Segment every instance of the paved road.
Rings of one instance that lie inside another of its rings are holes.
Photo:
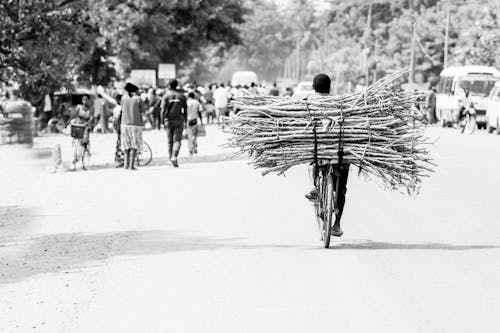
[[[229,153],[219,146],[225,138],[213,128],[209,128],[209,135],[200,142],[201,156],[194,158],[183,156],[179,170],[165,166],[164,133],[148,132],[145,137],[155,149],[156,164],[133,173],[113,168],[107,161],[112,160],[113,139],[111,135],[93,136],[94,168],[86,172],[47,172],[48,161],[31,161],[29,154],[0,146],[4,156],[25,156],[1,165],[0,218],[0,331],[15,332],[360,332],[498,332],[500,328],[500,226],[498,189],[500,185],[500,137],[478,132],[472,136],[460,135],[451,130],[429,128],[429,136],[439,139],[431,149],[439,167],[415,198],[384,191],[373,182],[354,175],[350,178],[344,221],[344,237],[335,240],[331,250],[322,250],[313,218],[312,209],[303,197],[309,186],[305,167],[294,168],[284,177],[262,176],[247,165],[247,160],[224,160]],[[70,148],[66,137],[49,137],[37,139],[37,152],[56,143],[62,144],[65,159]]]

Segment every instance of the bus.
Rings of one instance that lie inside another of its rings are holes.
[[[486,66],[460,66],[458,67],[448,67],[442,70],[437,88],[436,101],[436,114],[438,119],[443,127],[450,126],[458,122],[458,113],[460,106],[460,102],[465,94],[464,89],[469,89],[470,93],[470,97],[476,110],[476,120],[479,128],[486,128],[486,107],[489,94],[496,82],[500,80],[500,71],[495,68]]]

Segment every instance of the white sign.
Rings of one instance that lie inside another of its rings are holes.
[[[148,69],[144,70],[134,69],[136,70],[131,70],[130,75],[131,82],[139,86],[140,87],[151,87],[156,86],[156,70],[152,69]]]
[[[163,63],[165,64],[159,64],[158,69],[158,78],[161,79],[175,79],[176,77],[176,68],[175,64],[169,64]]]

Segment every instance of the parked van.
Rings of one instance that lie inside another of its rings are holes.
[[[460,101],[465,95],[464,89],[468,88],[470,92],[470,96],[476,110],[476,119],[478,126],[486,128],[486,106],[489,94],[496,82],[500,80],[500,71],[492,67],[484,66],[462,66],[458,67],[450,67],[443,69],[440,75],[440,80],[437,87],[436,104],[436,114],[442,126],[451,126],[458,121],[458,113],[460,106]]]
[[[495,130],[497,134],[500,134],[500,82],[497,82],[491,92],[488,99],[486,111],[487,124],[487,128],[489,133],[493,133]]]
[[[252,71],[236,71],[238,72],[234,72],[232,76],[231,85],[234,87],[238,85],[243,86],[250,86],[252,82],[256,84],[258,83],[258,78],[256,73]]]

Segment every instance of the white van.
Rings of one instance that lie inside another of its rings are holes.
[[[461,66],[459,67],[450,67],[443,69],[440,75],[440,80],[437,87],[436,102],[436,114],[442,126],[452,126],[458,119],[458,113],[460,106],[460,101],[464,96],[464,89],[468,88],[470,92],[470,96],[474,104],[476,111],[476,120],[479,127],[486,127],[486,106],[488,97],[495,83],[500,80],[500,71],[492,67],[484,66]]]
[[[498,134],[500,134],[500,82],[497,82],[491,92],[488,99],[486,111],[487,124],[487,128],[489,133],[493,133],[494,130]]]
[[[258,78],[256,73],[252,71],[236,71],[238,72],[234,72],[232,76],[231,85],[234,87],[238,85],[243,86],[250,86],[252,82],[253,83],[257,84],[258,82]]]

